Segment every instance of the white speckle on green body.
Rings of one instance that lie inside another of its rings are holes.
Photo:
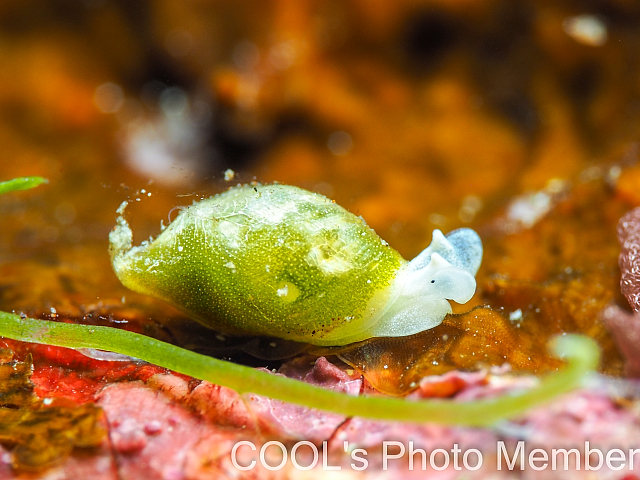
[[[393,336],[408,335],[438,325],[451,308],[447,298],[465,303],[475,292],[475,275],[482,256],[481,241],[471,229],[461,229],[446,238],[438,231],[434,232],[434,243],[409,264],[360,219],[325,197],[296,187],[281,185],[236,187],[186,208],[153,242],[137,247],[131,247],[132,233],[122,215],[126,204],[120,207],[117,226],[110,235],[110,251],[114,270],[123,284],[133,290],[159,298],[181,309],[206,326],[224,333],[267,335],[320,345],[343,345],[375,336]]]

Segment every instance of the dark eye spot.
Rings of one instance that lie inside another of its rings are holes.
[[[434,284],[435,282],[435,280],[431,280],[431,283]]]

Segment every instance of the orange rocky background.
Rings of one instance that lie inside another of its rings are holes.
[[[619,289],[617,223],[622,214],[640,203],[640,6],[632,0],[546,1],[457,0],[320,2],[307,0],[189,2],[88,0],[30,3],[5,0],[0,6],[0,180],[37,174],[49,178],[50,184],[0,198],[0,309],[34,316],[127,328],[203,351],[212,348],[206,332],[169,307],[124,289],[112,273],[107,252],[107,235],[115,223],[115,210],[125,198],[134,201],[127,211],[137,243],[158,233],[161,219],[166,224],[174,207],[249,181],[288,183],[325,194],[359,216],[408,259],[428,245],[432,229],[475,228],[486,247],[475,299],[451,316],[435,331],[408,341],[373,341],[341,351],[318,351],[355,378],[365,371],[365,387],[405,395],[425,376],[508,364],[516,372],[539,374],[559,366],[544,350],[551,333],[580,332],[594,337],[603,349],[601,372],[617,377],[624,375],[624,360],[599,314],[610,302],[629,308]],[[5,342],[4,362],[17,368],[34,357],[34,398],[7,405],[22,405],[46,396],[72,403],[59,406],[101,422],[99,410],[77,411],[73,405],[92,405],[103,385],[135,379],[147,382],[146,392],[171,410],[182,403],[170,395],[152,367],[102,367],[67,352]],[[80,455],[67,444],[43,460],[17,456],[1,475],[30,477],[49,465],[63,470]],[[226,425],[223,414],[209,418],[187,401],[184,412],[194,424]],[[22,442],[17,421],[0,438],[8,453]],[[225,356],[256,366],[278,367],[236,352]],[[192,471],[183,478],[206,478],[206,468]]]

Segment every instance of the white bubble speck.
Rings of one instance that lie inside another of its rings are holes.
[[[601,46],[605,44],[608,38],[607,26],[595,15],[584,14],[566,18],[563,22],[562,26],[565,33],[581,44],[592,46]]]
[[[507,216],[509,220],[519,223],[525,228],[529,228],[534,225],[549,212],[552,206],[552,200],[549,194],[545,192],[537,192],[516,198],[508,207]]]
[[[518,321],[522,319],[522,313],[521,309],[517,309],[509,314],[509,319],[512,321]]]

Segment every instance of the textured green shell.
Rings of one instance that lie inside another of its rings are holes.
[[[359,218],[323,196],[287,185],[238,186],[183,209],[174,221],[154,240],[137,247],[131,247],[132,233],[122,215],[126,202],[120,207],[118,224],[110,236],[110,251],[114,270],[122,283],[130,289],[159,298],[181,309],[206,326],[225,333],[266,335],[321,345],[342,345],[374,336],[407,335],[406,330],[395,325],[382,328],[381,320],[407,317],[407,308],[428,321],[413,318],[409,323],[420,324],[412,333],[437,325],[450,310],[450,305],[442,296],[438,296],[436,320],[428,320],[432,313],[423,301],[415,302],[420,290],[411,285],[416,280],[415,269]],[[480,260],[471,266],[472,273],[446,260],[446,255],[436,254],[434,259],[428,250],[422,253],[421,271],[440,272],[439,285],[451,287],[452,280],[466,292],[448,298],[468,300],[475,289],[474,275]],[[440,233],[446,243],[444,251],[453,247]]]

